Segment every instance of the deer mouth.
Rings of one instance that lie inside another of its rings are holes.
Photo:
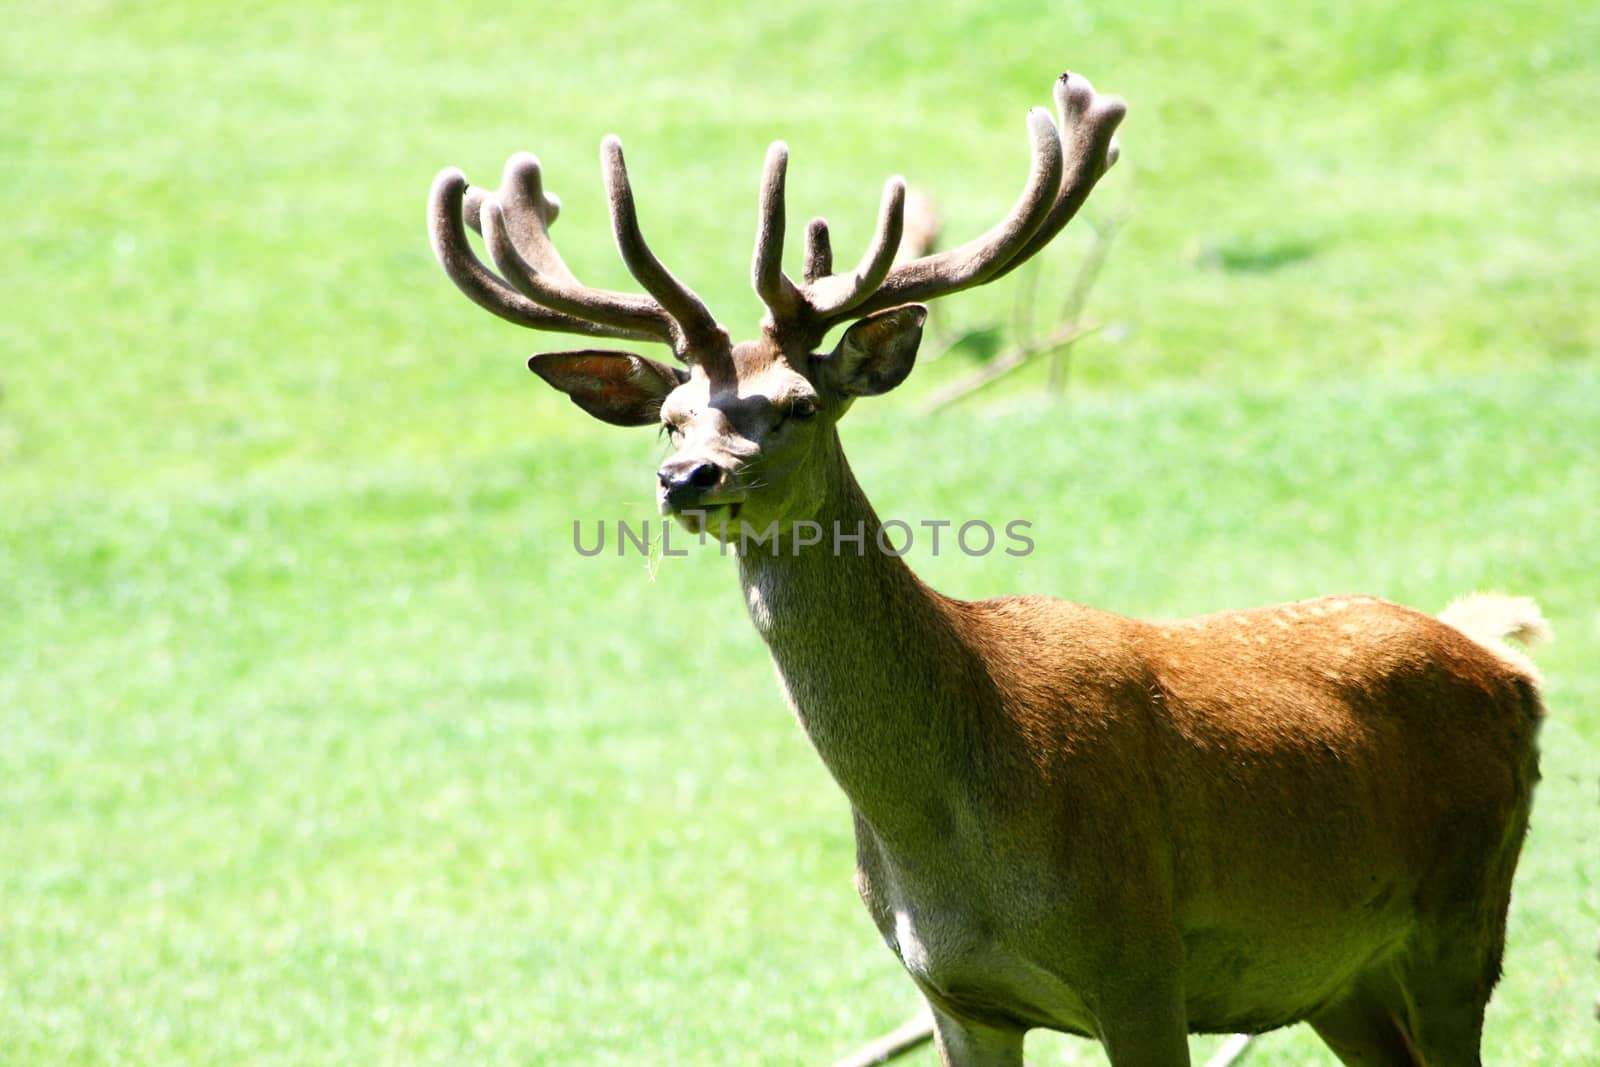
[[[662,511],[676,520],[691,533],[698,534],[717,531],[721,527],[735,528],[744,501],[706,501],[684,502],[662,501]]]

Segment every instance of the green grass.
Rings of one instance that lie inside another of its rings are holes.
[[[0,1063],[822,1063],[909,1012],[913,996],[853,897],[847,808],[784,709],[726,559],[580,559],[569,546],[573,518],[647,517],[657,442],[590,423],[521,369],[529,348],[566,345],[491,320],[453,292],[427,254],[421,207],[431,173],[450,162],[490,185],[509,151],[535,149],[566,206],[555,238],[586,281],[631,288],[607,240],[595,155],[602,132],[624,136],[650,240],[740,334],[758,315],[747,280],[756,177],[767,140],[790,141],[792,213],[828,215],[843,259],[864,241],[883,176],[898,171],[933,191],[957,239],[983,229],[1014,197],[1026,158],[1021,116],[1066,65],[1130,99],[1123,157],[1092,209],[1133,212],[1091,305],[1118,328],[1081,343],[1065,401],[1043,400],[1032,376],[932,420],[912,413],[916,398],[964,369],[955,355],[923,368],[905,395],[858,406],[846,428],[857,471],[885,515],[1031,519],[1039,549],[1029,558],[912,555],[922,574],[955,595],[1045,591],[1132,614],[1167,616],[1336,591],[1368,591],[1431,609],[1474,587],[1534,594],[1552,619],[1545,768],[1485,1051],[1491,1062],[1586,1064],[1600,1039],[1589,1008],[1600,989],[1599,717],[1600,317],[1591,293],[1600,269],[1599,15],[1585,4],[1342,5],[1340,14],[1270,16],[1253,4],[1098,6],[1064,13],[1022,3],[943,4],[937,14],[798,6],[731,17],[712,5],[644,4],[607,23],[588,6],[197,4],[65,4],[47,18],[15,8],[0,46],[0,173],[20,195],[4,219],[7,305],[0,333]],[[1014,284],[957,297],[938,312],[948,329],[1008,319]],[[1303,1028],[1269,1036],[1252,1063],[1333,1062]],[[1039,1036],[1030,1063],[1097,1062],[1090,1044]],[[1071,234],[1042,268],[1046,288],[1065,277],[1083,240]]]

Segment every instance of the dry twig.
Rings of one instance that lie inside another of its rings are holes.
[[[837,1062],[833,1067],[873,1067],[898,1057],[920,1046],[933,1037],[933,1024],[931,1015],[924,1009],[905,1024],[890,1033],[863,1046]]]
[[[1094,241],[1079,268],[1062,304],[1059,320],[1063,324],[1041,339],[1034,337],[1034,305],[1038,288],[1038,271],[1029,272],[1018,292],[1016,323],[1017,344],[1005,350],[969,376],[936,391],[923,408],[926,413],[937,412],[979,391],[1039,357],[1050,358],[1048,388],[1057,394],[1064,386],[1070,346],[1079,339],[1102,328],[1101,324],[1085,323],[1083,313],[1089,293],[1108,259],[1111,246],[1124,221],[1124,216],[1115,216],[1093,224]]]

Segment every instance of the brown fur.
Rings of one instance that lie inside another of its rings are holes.
[[[949,1064],[1020,1064],[1020,1033],[1036,1025],[1101,1037],[1116,1063],[1185,1063],[1184,1032],[1266,1029],[1308,1019],[1348,1063],[1474,1063],[1483,1008],[1498,974],[1510,884],[1537,776],[1538,695],[1533,677],[1439,619],[1370,597],[1336,597],[1168,623],[1141,622],[1042,596],[956,602],[925,588],[898,558],[803,552],[741,556],[741,576],[799,718],[856,809],[860,893],[883,934],[937,1011]],[[877,525],[841,455],[839,489],[823,513]]]

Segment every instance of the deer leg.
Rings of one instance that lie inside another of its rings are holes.
[[[1358,979],[1347,992],[1325,1006],[1308,1020],[1317,1034],[1346,1067],[1416,1067],[1420,1064],[1405,1025],[1408,1010],[1405,1001],[1386,964],[1382,970]]]
[[[1524,794],[1522,812],[1497,861],[1476,885],[1460,877],[1451,883],[1456,892],[1440,898],[1429,920],[1421,922],[1404,954],[1398,959],[1396,973],[1410,1007],[1409,1027],[1420,1060],[1430,1067],[1480,1067],[1484,1011],[1500,975],[1513,872],[1526,821],[1526,798]]]
[[[934,1007],[933,1012],[936,1044],[943,1067],[1023,1067],[1023,1032],[1019,1030],[999,1029],[960,1020]]]
[[[1482,1063],[1480,1050],[1484,1011],[1498,975],[1502,943],[1498,936],[1486,940],[1479,931],[1476,944],[1470,932],[1456,931],[1414,951],[1404,963],[1403,979],[1411,1004],[1411,1025],[1420,1059],[1431,1067],[1478,1067]]]
[[[1468,993],[1446,991],[1441,994],[1429,989],[1419,998],[1416,1008],[1417,1045],[1424,1062],[1431,1067],[1481,1067],[1481,1039],[1484,1010],[1487,998]]]
[[[1119,998],[1103,996],[1099,1017],[1101,1040],[1112,1067],[1189,1067],[1188,1028],[1182,993],[1174,975],[1164,980],[1157,978],[1146,984],[1137,997]],[[1126,988],[1133,983],[1121,983]]]
[[[1091,966],[1092,984],[1079,981],[1078,988],[1088,990],[1103,1047],[1112,1067],[1189,1067],[1188,1023],[1184,978],[1186,952],[1181,936],[1171,921],[1165,892],[1153,888],[1118,901],[1109,888],[1104,914],[1116,915],[1115,925],[1122,934],[1102,943]],[[1160,873],[1151,870],[1129,880],[1130,886],[1161,887]],[[1156,854],[1151,848],[1144,855]]]

